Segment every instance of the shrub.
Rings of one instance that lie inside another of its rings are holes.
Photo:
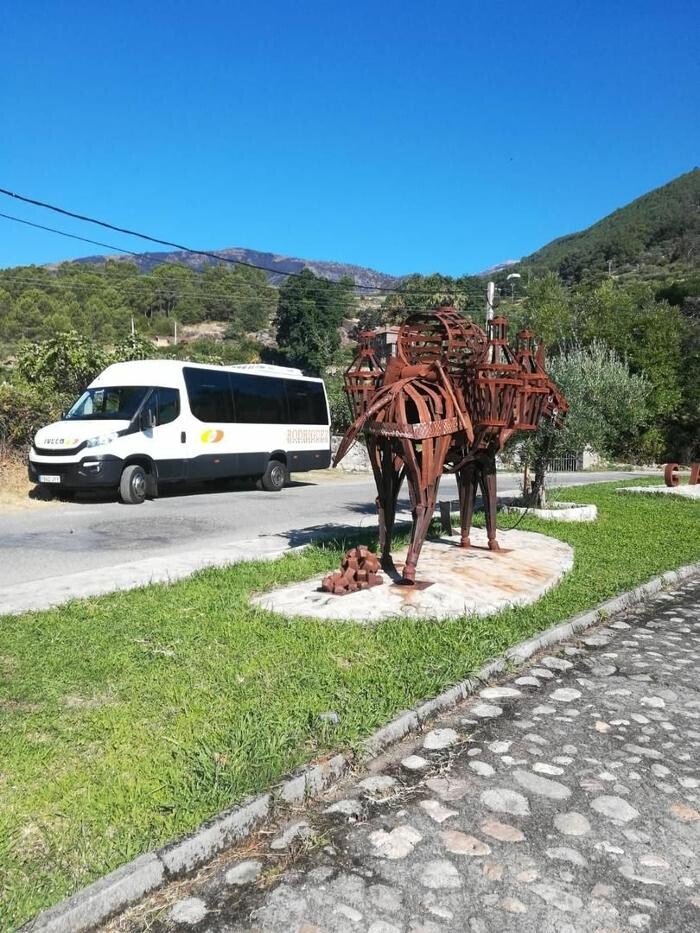
[[[61,408],[65,401],[65,397],[51,393],[46,393],[40,388],[28,385],[14,385],[7,383],[0,383],[0,456],[7,456],[12,449],[23,449],[28,447],[36,431],[41,427],[57,419],[60,415]]]

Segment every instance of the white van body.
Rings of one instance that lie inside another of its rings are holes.
[[[327,397],[323,380],[304,376],[299,369],[260,364],[224,367],[169,360],[146,360],[113,364],[97,377],[62,420],[37,431],[29,457],[29,477],[33,482],[67,490],[120,487],[124,501],[142,501],[146,493],[155,495],[160,484],[185,480],[205,480],[229,477],[251,477],[261,480],[265,489],[280,489],[290,471],[298,472],[330,466],[330,421]],[[125,484],[127,471],[145,485],[144,494],[131,499]]]

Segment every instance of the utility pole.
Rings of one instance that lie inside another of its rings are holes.
[[[495,284],[496,283],[490,280],[487,284],[486,315],[487,322],[493,319],[494,315]]]
[[[178,321],[174,320],[174,345],[177,345],[178,341],[178,327],[177,322]]]
[[[134,320],[133,316],[131,316],[131,335],[132,337],[135,335],[135,331]]]

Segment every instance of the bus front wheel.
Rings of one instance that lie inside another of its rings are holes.
[[[287,471],[285,463],[275,460],[270,460],[266,470],[258,482],[260,488],[266,491],[280,492],[287,481]]]
[[[142,504],[146,497],[147,485],[147,474],[141,465],[133,464],[126,467],[122,473],[119,487],[121,500],[126,504]]]

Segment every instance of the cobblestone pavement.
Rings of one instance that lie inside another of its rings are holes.
[[[487,687],[424,733],[402,743],[372,765],[371,771],[346,780],[327,797],[248,841],[244,850],[226,853],[192,879],[171,885],[110,926],[118,930],[265,931],[272,933],[407,933],[451,931],[679,931],[700,930],[700,892],[697,888],[700,847],[700,580],[658,595],[650,604],[624,612],[548,656],[538,657],[500,685]]]

